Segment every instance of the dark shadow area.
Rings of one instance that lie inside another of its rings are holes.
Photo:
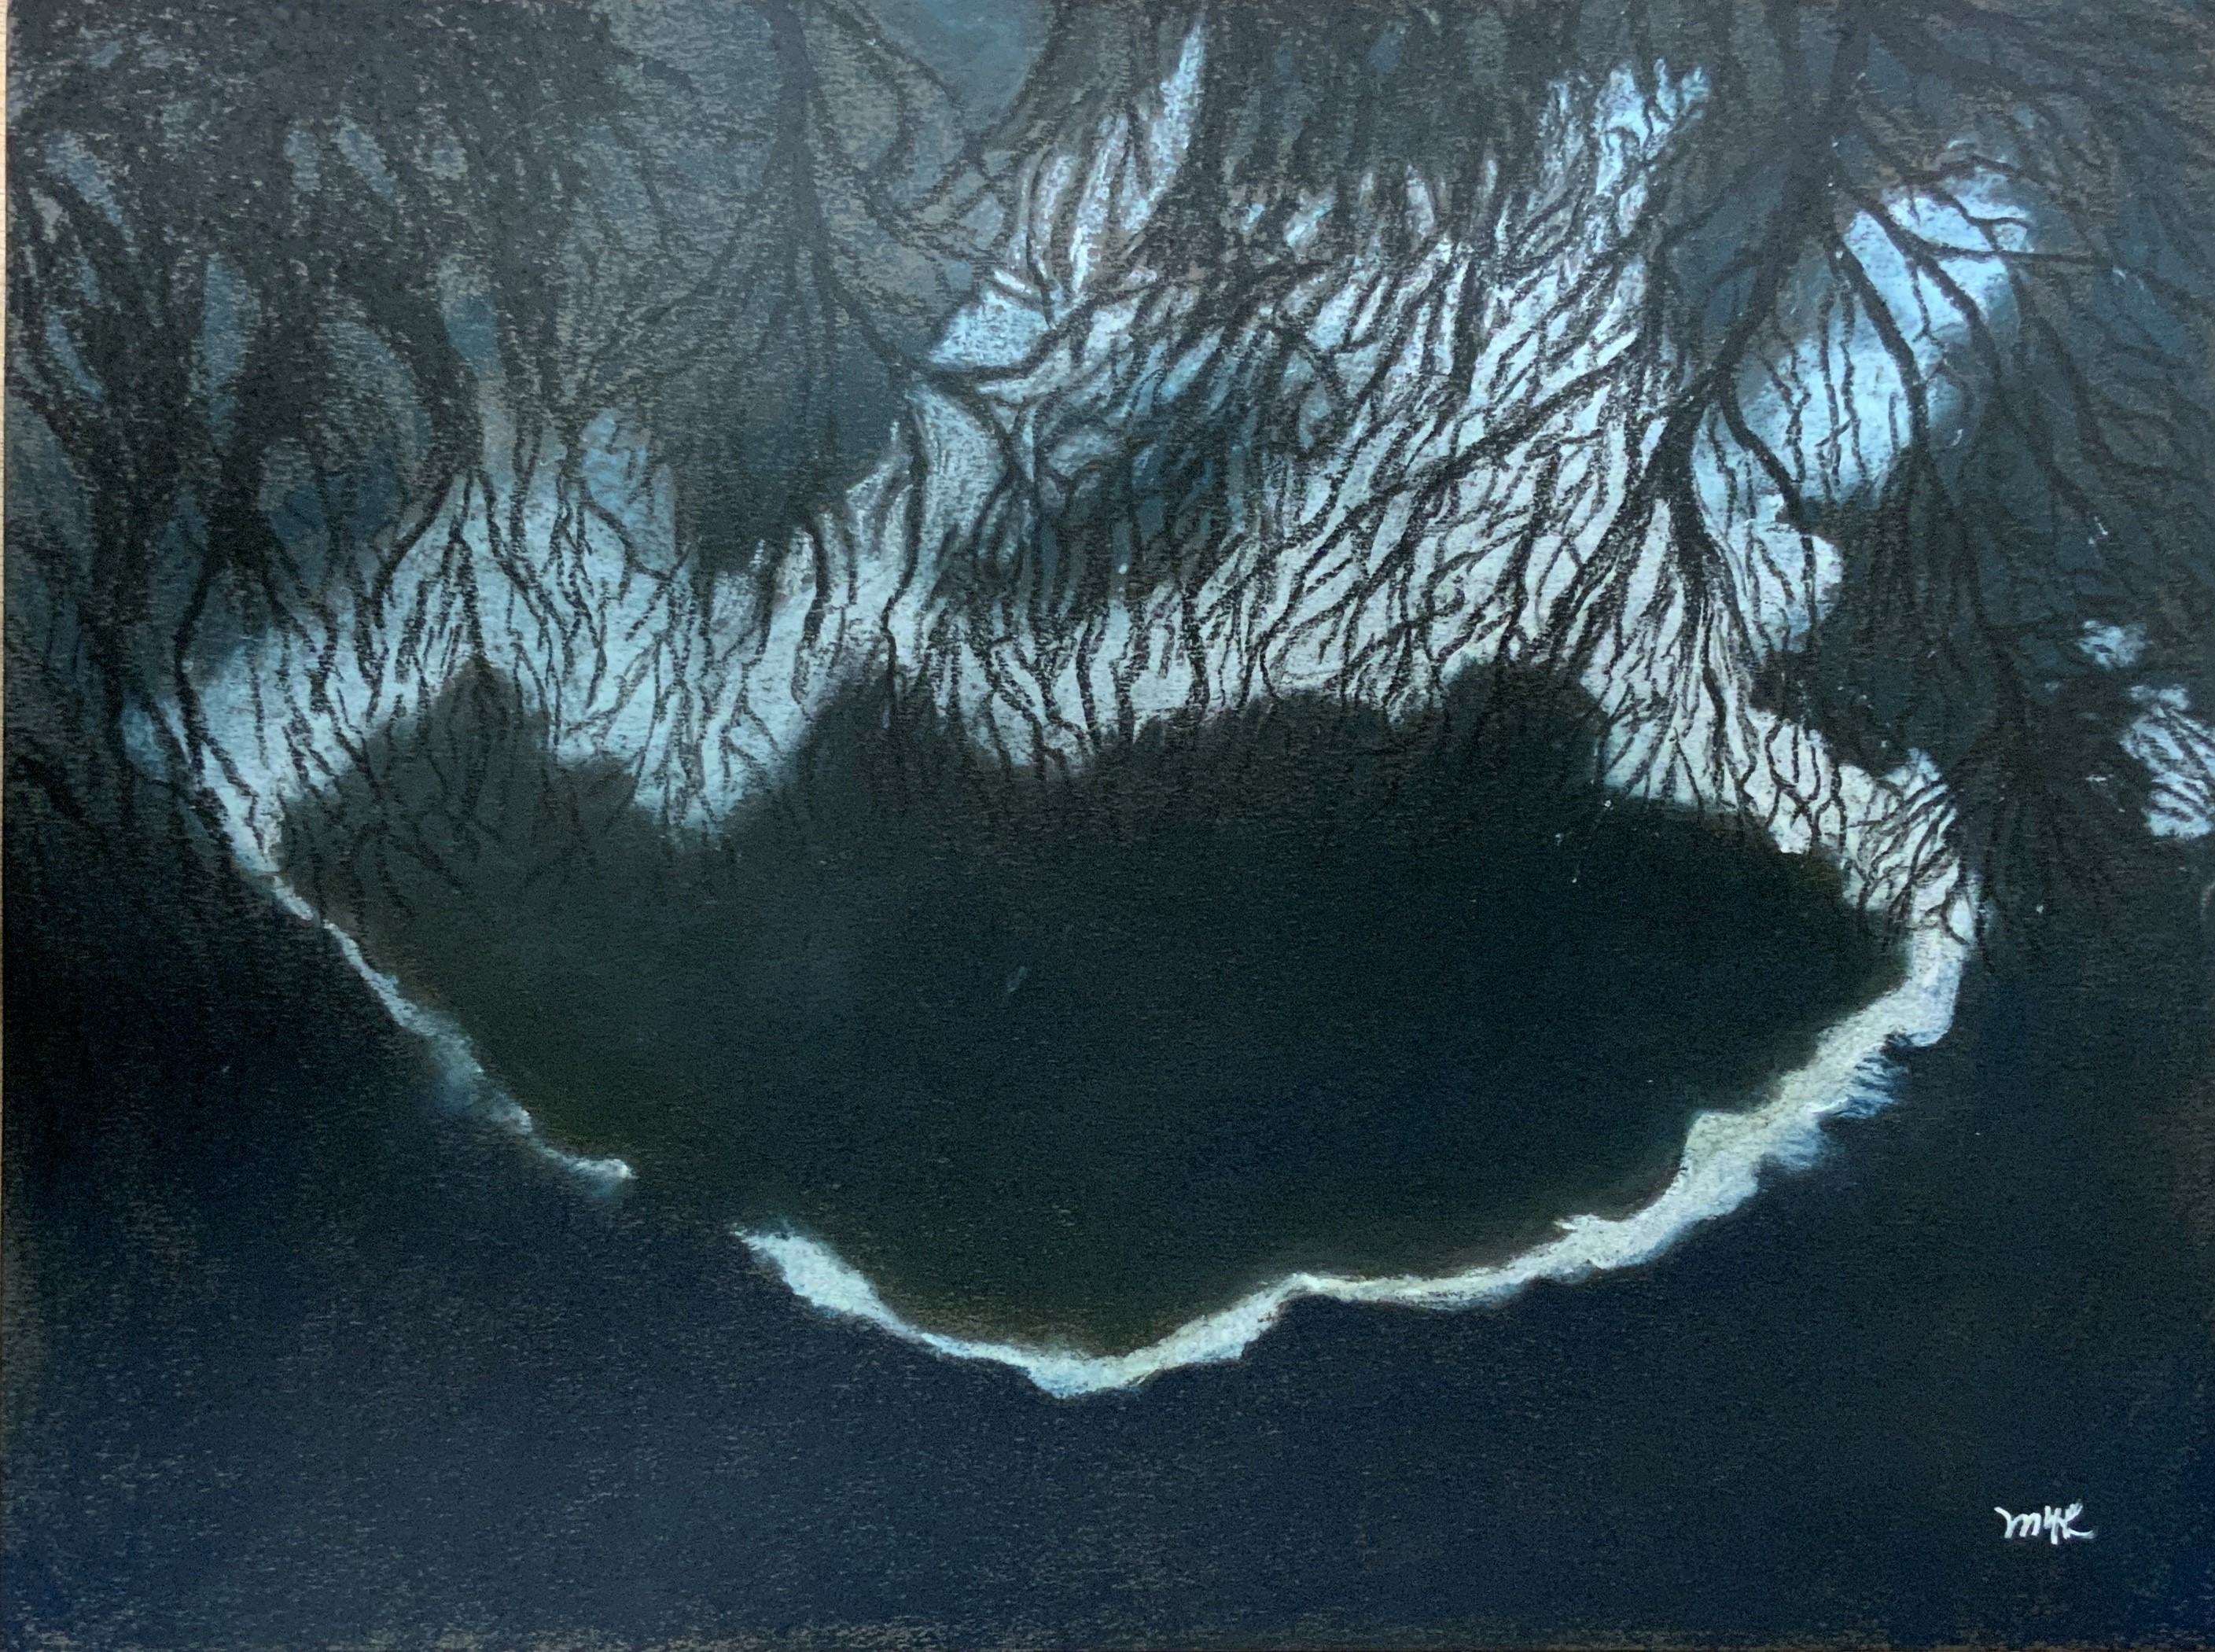
[[[218,869],[196,880],[156,843],[80,831],[13,795],[6,821],[5,1360],[0,1360],[0,1645],[109,1648],[482,1644],[746,1645],[1417,1646],[1574,1643],[2206,1646],[2215,1520],[2207,1389],[2215,1377],[2215,1089],[2209,1084],[2211,960],[2192,881],[2144,848],[2115,907],[2072,912],[2040,960],[1973,972],[1954,1035],[1913,1059],[1901,1104],[1837,1132],[1840,1151],[1646,1266],[1465,1314],[1304,1305],[1235,1366],[1170,1373],[1139,1393],[1060,1403],[1004,1369],[942,1361],[867,1328],[827,1322],[753,1271],[721,1231],[666,1219],[644,1199],[592,1200],[509,1139],[440,1107],[420,1053],[322,938]],[[2101,1534],[2092,1544],[2003,1543],[1991,1508],[2084,1500]]]
[[[653,1194],[752,1224],[788,1222],[826,1238],[932,1324],[1130,1347],[1292,1266],[1433,1270],[1520,1248],[1567,1213],[1635,1207],[1666,1182],[1694,1110],[1751,1102],[1765,1078],[1805,1059],[1813,1033],[1893,978],[1881,937],[1839,903],[1834,873],[1711,822],[1598,792],[1585,705],[1518,681],[1461,692],[1436,719],[1395,727],[1376,715],[1310,702],[1146,734],[1071,777],[1001,771],[936,717],[858,692],[825,717],[791,778],[723,837],[677,850],[614,771],[561,771],[506,685],[485,676],[372,748],[321,805],[295,812],[285,857],[293,876],[417,998],[457,1016],[492,1070],[567,1147],[630,1159]]]

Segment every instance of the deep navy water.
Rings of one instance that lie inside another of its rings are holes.
[[[956,1365],[807,1309],[712,1225],[672,1221],[640,1194],[599,1199],[444,1101],[422,1056],[305,928],[234,900],[220,922],[144,855],[15,867],[8,909],[5,1624],[9,1646],[424,1644],[449,1631],[496,1647],[589,1632],[627,1646],[685,1637],[845,1642],[893,1630],[917,1643],[1404,1643],[1564,1640],[2208,1643],[2215,1619],[2215,1276],[2204,952],[2180,878],[2105,904],[2098,932],[2060,922],[2040,950],[1978,970],[1950,1040],[1914,1059],[1899,1105],[1838,1129],[1830,1155],[1650,1266],[1457,1315],[1303,1304],[1236,1365],[1170,1372],[1136,1392],[1063,1402],[1000,1367]],[[2092,1543],[2004,1543],[1994,1510],[2080,1501]]]

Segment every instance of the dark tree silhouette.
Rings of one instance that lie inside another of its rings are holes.
[[[1128,580],[1193,593],[1218,566],[1265,471],[1239,455],[1329,451],[1389,393],[1319,354],[1311,326],[1334,268],[1416,269],[1426,236],[1496,234],[1506,214],[1532,255],[1580,185],[1535,200],[1557,89],[1626,65],[1650,97],[1666,75],[1702,77],[1702,108],[1615,255],[1642,261],[1641,313],[1615,379],[1657,431],[1624,494],[1551,643],[1566,662],[1591,653],[1630,547],[1661,517],[1684,590],[1733,622],[1696,471],[1718,430],[1752,459],[1793,522],[1835,541],[1847,571],[1819,625],[1764,667],[1764,696],[1879,771],[1912,747],[1934,755],[1960,808],[1959,842],[2003,912],[2030,909],[2111,866],[2153,783],[2113,750],[2135,717],[2133,684],[2205,691],[2208,628],[2209,20],[2198,7],[2138,0],[2120,9],[1964,3],[1233,5],[1069,3],[1042,17],[1008,8],[1004,57],[980,71],[923,6],[788,1],[639,9],[446,0],[414,8],[154,5],[98,18],[34,4],[15,15],[9,776],[22,809],[108,822],[150,784],[206,827],[195,672],[241,636],[330,620],[335,603],[374,599],[409,562],[451,555],[443,525],[460,505],[494,530],[543,475],[588,521],[585,432],[604,413],[623,420],[670,489],[678,558],[697,580],[748,571],[767,583],[877,454],[917,383],[968,404],[993,387],[930,353],[1040,158],[1137,122],[1194,21],[1208,32],[1187,160],[1138,235],[1101,255],[1162,277],[1132,325],[1164,360],[1238,341],[1212,395],[1039,407],[1083,464],[1047,491],[1016,464],[942,576],[983,626],[1008,591],[1065,620],[1104,605],[1114,556],[1069,550],[1122,538]],[[1844,310],[1897,361],[1911,427],[1881,475],[1826,488],[1750,400],[1812,406],[1805,338]],[[1985,249],[2004,273],[2004,326],[1903,200],[1952,200],[1990,230],[1995,176],[2039,234]],[[1402,531],[1512,445],[1501,439],[1359,501],[1345,533]],[[1960,313],[1958,347],[1936,362],[1868,261],[1879,251]],[[1439,342],[1434,387],[1391,415],[1417,421],[1471,384],[1488,335],[1469,307]],[[2077,646],[2087,621],[2143,633],[2140,673],[2098,671]],[[552,585],[560,558],[511,519],[509,571]],[[1936,378],[1969,384],[1973,411],[1934,417]],[[1435,325],[1435,310],[1406,302],[1387,327]],[[1295,248],[1285,233],[1322,199],[1335,202]],[[129,752],[132,720],[168,756]]]

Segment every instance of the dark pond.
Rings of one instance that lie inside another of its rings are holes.
[[[629,1159],[649,1187],[710,1214],[819,1234],[933,1327],[1115,1349],[1136,1345],[1293,1267],[1433,1271],[1519,1248],[1568,1213],[1632,1207],[1667,1181],[1692,1111],[1753,1102],[1764,1078],[1805,1059],[1814,1032],[1893,979],[1881,937],[1839,903],[1835,874],[1731,827],[1600,792],[1580,706],[1523,682],[1460,694],[1442,715],[1396,726],[1377,715],[1305,701],[1141,737],[1073,772],[988,766],[956,729],[859,694],[826,717],[787,783],[724,834],[675,849],[614,771],[560,773],[498,682],[480,679],[368,752],[326,806],[292,822],[291,869],[414,996],[457,1017],[497,1077],[567,1148]]]

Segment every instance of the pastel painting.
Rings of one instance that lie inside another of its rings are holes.
[[[2215,1627],[2215,9],[2182,0],[19,0],[9,19],[0,1637],[34,1648],[2208,1646]]]

